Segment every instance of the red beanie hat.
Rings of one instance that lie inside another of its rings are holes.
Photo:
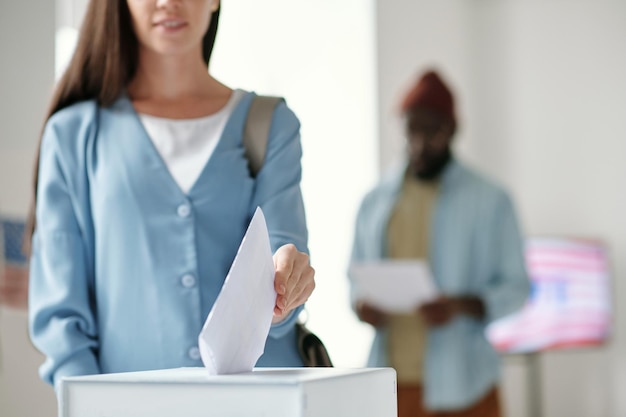
[[[424,108],[432,110],[444,116],[449,117],[454,123],[456,120],[454,110],[454,102],[452,93],[435,71],[429,70],[420,77],[417,82],[407,93],[401,103],[400,109],[403,113],[415,108]]]

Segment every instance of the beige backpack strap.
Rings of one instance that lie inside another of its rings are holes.
[[[247,117],[244,129],[243,144],[245,151],[245,155],[248,161],[251,177],[255,177],[262,167],[264,162],[269,134],[270,127],[274,110],[277,104],[283,98],[270,96],[255,96],[251,104]]]

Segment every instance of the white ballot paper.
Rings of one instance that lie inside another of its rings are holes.
[[[261,209],[257,208],[244,237],[214,305],[208,316],[199,336],[199,347],[202,360],[209,373],[214,375],[238,373],[251,371],[264,350],[265,343],[269,332],[277,295],[274,288],[274,265],[265,218]]]
[[[355,262],[350,265],[348,274],[353,283],[356,298],[366,301],[386,312],[395,313],[406,313],[414,311],[418,306],[436,297],[438,291],[432,277],[428,264],[420,260],[382,260],[369,262]]]

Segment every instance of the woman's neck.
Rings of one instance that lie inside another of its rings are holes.
[[[214,79],[208,72],[207,67],[199,56],[191,54],[164,56],[148,52],[140,52],[139,63],[135,76],[128,86],[128,93],[137,111],[155,116],[175,118],[190,118],[210,115],[220,110],[227,102],[230,97],[232,90]]]

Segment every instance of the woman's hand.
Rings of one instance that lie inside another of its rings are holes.
[[[274,281],[275,289],[278,295],[276,301],[272,323],[276,323],[281,321],[294,309],[306,302],[312,293],[315,287],[314,277],[315,273],[314,269],[310,266],[308,254],[298,251],[294,244],[286,244],[279,248],[275,253],[273,257],[275,269],[275,277]]]

